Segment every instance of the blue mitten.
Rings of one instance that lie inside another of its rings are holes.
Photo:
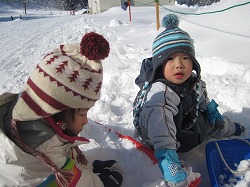
[[[223,117],[219,112],[217,108],[219,105],[212,99],[208,105],[205,111],[205,113],[208,119],[209,123],[212,127],[213,124],[214,126],[217,119],[217,122],[219,119],[222,123],[224,122],[224,118]]]
[[[176,152],[176,150],[170,149],[166,149],[162,150],[156,150],[154,153],[155,156],[159,162],[158,163],[159,166],[161,171],[162,172],[165,179],[168,183],[169,186],[184,186],[184,184],[187,180],[187,175],[183,168],[181,167],[181,163]]]

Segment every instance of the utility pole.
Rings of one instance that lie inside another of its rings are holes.
[[[27,1],[25,1],[24,3],[25,11],[25,15],[27,12],[26,13],[27,8]]]
[[[21,0],[22,3],[24,3],[24,14],[28,13],[27,12],[26,9],[27,11],[27,1],[29,0]]]
[[[131,16],[132,18],[131,13],[131,7],[130,0],[128,0],[129,14],[130,23],[132,20],[132,19]]]
[[[160,22],[159,9],[159,0],[155,0],[156,14],[156,29],[159,30],[160,26]]]

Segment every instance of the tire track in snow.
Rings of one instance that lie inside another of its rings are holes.
[[[0,31],[2,26],[6,31],[0,34],[2,39],[1,43],[2,45],[0,49],[7,51],[0,57],[1,86],[4,91],[15,92],[19,92],[23,87],[29,74],[34,68],[35,66],[46,52],[57,45],[69,40],[75,40],[79,38],[79,34],[75,33],[72,34],[78,37],[74,37],[69,34],[74,28],[74,24],[78,23],[80,18],[82,23],[86,23],[89,19],[81,19],[81,17],[77,16],[68,16],[68,22],[63,22],[65,19],[65,17],[55,17],[32,20],[20,20],[13,22],[4,23],[0,25]],[[49,23],[44,25],[44,19],[48,19]]]

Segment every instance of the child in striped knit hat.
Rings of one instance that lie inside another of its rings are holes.
[[[245,131],[245,127],[237,123],[232,122],[228,117],[221,115],[217,109],[218,105],[214,100],[210,100],[207,95],[205,82],[201,80],[200,73],[200,66],[195,57],[195,51],[193,42],[188,33],[178,28],[179,20],[177,16],[173,14],[169,14],[164,17],[162,23],[166,29],[156,37],[153,43],[153,52],[152,57],[143,60],[140,73],[134,82],[141,88],[134,102],[134,108],[133,112],[134,118],[134,124],[136,128],[136,134],[140,136],[144,142],[148,144],[153,149],[160,168],[166,181],[169,186],[187,186],[187,173],[182,167],[177,152],[186,152],[192,149],[201,143],[204,139],[209,137],[220,138],[232,136],[239,136]]]
[[[0,125],[1,152],[0,173],[0,186],[24,186],[53,187],[57,186],[64,187],[68,186],[95,187],[120,187],[122,182],[123,178],[118,169],[116,161],[112,160],[104,161],[97,160],[91,165],[77,145],[89,143],[88,139],[78,136],[79,133],[88,122],[87,115],[88,111],[100,97],[103,75],[102,60],[108,57],[110,49],[109,44],[103,36],[93,32],[84,35],[80,43],[61,45],[46,55],[31,74],[22,93],[18,94],[5,93],[0,96],[0,114],[1,118]]]

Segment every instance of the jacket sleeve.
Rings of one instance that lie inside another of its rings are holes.
[[[155,82],[157,83],[153,83],[147,95],[146,100],[143,106],[142,113],[140,119],[141,120],[140,124],[142,124],[142,128],[147,129],[147,135],[149,139],[155,150],[162,149],[177,149],[176,131],[176,127],[173,118],[178,112],[178,108],[176,107],[180,104],[180,99],[178,95],[168,87],[164,84],[160,82]]]
[[[211,101],[208,97],[207,91],[206,88],[206,83],[204,81],[200,81],[199,86],[200,89],[199,92],[200,97],[199,102],[199,109],[205,113],[210,125],[211,125],[213,126],[216,122],[217,119],[221,120],[219,121],[224,121],[224,119],[222,115],[220,113],[218,109],[217,110],[218,104],[212,99]]]
[[[57,135],[54,135],[53,137],[42,144],[36,148],[37,150],[42,152],[48,156],[52,161],[52,162],[56,164],[58,168],[62,168],[66,170],[71,170],[71,171],[74,175],[73,180],[70,184],[69,186],[80,187],[94,187],[98,186],[99,187],[103,187],[103,184],[99,177],[95,174],[87,167],[78,163],[73,159],[72,160],[70,152],[71,144],[69,143],[65,143],[61,141],[60,140]],[[49,176],[48,176],[45,181],[40,185],[42,186],[48,186],[56,183],[55,180],[55,175],[53,174]]]
[[[208,96],[206,88],[206,84],[205,82],[201,80],[199,83],[198,88],[199,86],[198,94],[199,92],[199,108],[201,111],[205,111],[207,107],[210,102],[210,100]]]
[[[3,93],[5,94],[0,95],[0,117],[1,115],[0,123],[0,127],[5,134],[9,137],[10,137],[11,132],[11,128],[10,124],[12,117],[12,109],[16,102],[18,97],[18,94],[7,93]]]

